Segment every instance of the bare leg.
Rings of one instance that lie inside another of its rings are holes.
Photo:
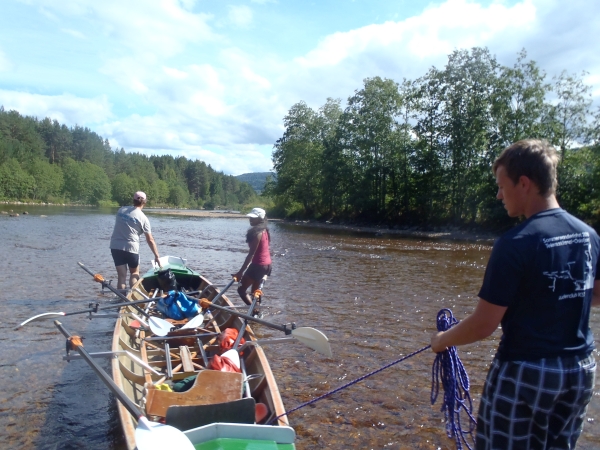
[[[139,279],[140,278],[139,271],[139,264],[137,267],[133,268],[129,267],[130,273],[130,278],[129,283],[131,289]]]
[[[241,280],[241,285],[239,286],[237,290],[239,295],[246,305],[251,305],[252,301],[252,297],[247,294],[247,289],[255,282],[251,278],[245,275],[244,275]]]
[[[125,263],[124,265],[116,266],[117,273],[118,277],[117,285],[117,289],[125,289],[126,285],[127,271],[127,266]]]

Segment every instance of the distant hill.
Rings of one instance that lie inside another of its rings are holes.
[[[236,178],[240,181],[249,183],[254,190],[259,194],[263,191],[266,180],[268,176],[271,176],[274,181],[277,177],[275,172],[258,172],[256,173],[247,173],[236,176]]]

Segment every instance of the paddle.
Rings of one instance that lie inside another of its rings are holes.
[[[80,338],[72,336],[62,325],[58,320],[54,322],[59,330],[69,341],[95,372],[99,377],[128,411],[132,415],[137,418],[138,424],[135,433],[136,446],[138,450],[163,450],[169,448],[175,448],[179,450],[195,450],[194,446],[184,433],[174,427],[149,421],[141,412],[138,408],[125,394],[83,348]]]
[[[85,313],[94,313],[100,310],[115,308],[120,308],[124,306],[127,306],[132,303],[148,303],[148,299],[143,301],[115,304],[102,307],[89,308],[89,309],[71,312],[50,312],[39,314],[28,319],[18,325],[14,330],[18,330],[27,324],[34,321],[59,318],[60,317]],[[165,320],[155,316],[148,316],[146,313],[148,321],[148,326],[155,335],[160,336],[165,336],[170,332],[174,325]],[[191,322],[193,322],[194,328],[200,326],[204,319],[203,315],[201,314],[193,318],[186,326]]]
[[[264,275],[257,290],[253,291],[253,299],[251,304],[248,310],[248,315],[252,315],[257,303],[262,296],[262,289],[266,281],[268,276]],[[238,331],[238,335],[232,347],[233,349],[237,349],[241,341],[244,332],[247,325],[247,320],[242,318],[242,324]]]
[[[228,312],[228,313],[263,325],[275,329],[282,331],[287,335],[291,335],[298,340],[310,348],[328,357],[332,357],[331,349],[327,337],[321,331],[308,327],[304,327],[296,328],[294,323],[290,328],[286,325],[277,325],[249,315],[235,311],[229,308],[215,304],[206,299],[200,299],[199,301],[201,308],[206,309],[211,307]]]
[[[71,312],[50,312],[39,314],[28,319],[23,322],[14,329],[17,330],[30,322],[41,320],[49,319],[72,315],[90,313],[97,313],[98,311],[110,309],[120,308],[127,305],[147,303],[151,300],[141,300],[132,302],[129,301],[121,303],[115,303],[110,305],[99,307],[98,303],[94,306],[84,310],[75,311]]]

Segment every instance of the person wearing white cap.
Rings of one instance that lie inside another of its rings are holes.
[[[158,249],[151,233],[150,222],[142,210],[147,201],[146,194],[141,191],[137,191],[133,197],[133,206],[123,206],[118,210],[110,243],[111,252],[117,272],[118,280],[117,289],[126,289],[127,269],[129,266],[130,277],[129,282],[130,288],[139,280],[139,248],[140,236],[144,234],[147,242],[155,257],[156,264],[160,264]]]
[[[241,281],[238,289],[238,293],[244,302],[249,306],[252,302],[252,298],[248,295],[247,290],[252,285],[252,292],[259,288],[261,280],[265,275],[270,276],[272,267],[271,266],[272,261],[269,248],[270,236],[265,210],[260,208],[253,208],[248,215],[251,227],[247,232],[246,241],[249,246],[249,251],[240,270],[232,276]],[[259,314],[258,309],[254,309],[254,313]]]

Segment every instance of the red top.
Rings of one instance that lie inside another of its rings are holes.
[[[256,251],[253,256],[252,261],[253,264],[262,265],[270,265],[272,262],[270,254],[269,245],[269,236],[266,230],[263,230],[261,240]]]

